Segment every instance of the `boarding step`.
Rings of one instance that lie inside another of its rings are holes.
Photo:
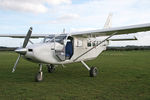
[[[59,60],[64,61],[65,61],[66,57],[65,59],[65,52],[60,50],[55,50],[55,53]]]

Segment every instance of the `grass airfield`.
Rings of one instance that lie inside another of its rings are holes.
[[[77,63],[65,65],[67,68],[63,68],[59,65],[54,73],[48,73],[47,67],[43,66],[44,78],[43,82],[34,82],[34,78],[39,69],[38,65],[34,63],[29,62],[23,59],[21,59],[18,65],[15,73],[11,73],[12,68],[16,60],[18,55],[12,52],[0,52],[0,100],[150,100],[150,51],[104,51],[97,59],[86,62],[90,66],[96,66],[99,71],[98,76],[93,78],[89,77],[89,72],[85,69],[81,63]]]

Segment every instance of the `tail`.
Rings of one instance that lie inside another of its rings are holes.
[[[109,28],[111,27],[112,23],[112,15],[114,14],[110,13],[104,25],[104,29]]]

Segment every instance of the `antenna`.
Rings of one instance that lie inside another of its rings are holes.
[[[65,27],[63,30],[63,34],[65,34]]]

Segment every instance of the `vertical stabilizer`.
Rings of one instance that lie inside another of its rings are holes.
[[[104,29],[109,28],[111,27],[112,23],[112,15],[114,14],[110,13],[104,25]]]

